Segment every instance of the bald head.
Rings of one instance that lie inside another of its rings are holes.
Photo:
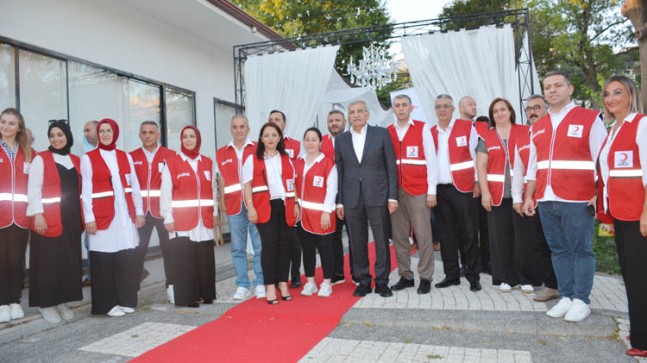
[[[465,96],[459,100],[459,111],[462,119],[471,120],[476,116],[477,109],[475,100],[470,96]]]
[[[98,121],[94,120],[92,120],[85,123],[83,128],[84,136],[86,139],[91,145],[96,147],[98,143],[97,133],[96,132],[96,128],[98,124]]]

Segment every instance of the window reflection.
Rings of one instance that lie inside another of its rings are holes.
[[[4,44],[0,44],[0,111],[8,107],[16,107],[15,86],[15,74],[14,51],[14,47]]]
[[[169,148],[176,150],[180,150],[181,143],[180,138],[180,133],[183,127],[187,125],[194,125],[195,105],[194,95],[178,90],[167,88],[165,93],[166,109],[166,115],[167,121],[166,125],[167,143]]]

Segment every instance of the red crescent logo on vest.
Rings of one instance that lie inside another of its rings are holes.
[[[625,162],[628,160],[628,154],[625,152],[621,152],[620,154],[621,158],[620,156],[620,161]]]

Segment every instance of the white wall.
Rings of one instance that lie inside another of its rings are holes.
[[[19,41],[123,71],[194,91],[196,95],[197,124],[203,135],[203,154],[214,155],[213,97],[234,102],[234,86],[232,48],[225,49],[198,39],[190,34],[119,1],[103,0],[19,0],[0,0],[0,11],[3,15],[0,25],[0,35]],[[227,132],[228,126],[219,129]]]

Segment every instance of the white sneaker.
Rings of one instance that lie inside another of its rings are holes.
[[[107,314],[108,316],[113,317],[118,317],[126,315],[124,314],[126,313],[122,310],[121,310],[119,306],[114,306]]]
[[[243,300],[247,297],[249,296],[249,291],[247,288],[238,286],[233,296],[233,299],[236,300]]]
[[[509,284],[502,282],[498,288],[499,292],[506,293],[507,293],[511,292],[512,288]]]
[[[534,293],[534,289],[532,285],[528,284],[523,284],[525,285],[521,285],[521,292],[525,294]]]
[[[38,310],[41,314],[43,318],[47,321],[51,323],[56,324],[61,322],[61,317],[55,307],[49,307],[47,308],[39,308]]]
[[[310,296],[318,291],[318,290],[315,284],[311,282],[307,282],[303,288],[301,292],[301,295],[306,296]]]
[[[73,319],[74,315],[73,311],[70,309],[66,303],[62,303],[57,306],[57,309],[59,314],[61,318],[65,320],[69,320]]]
[[[556,305],[554,306],[548,311],[546,313],[547,316],[555,318],[559,318],[564,317],[564,315],[568,312],[571,307],[572,303],[571,299],[566,297],[562,297]]]
[[[13,303],[9,305],[10,309],[11,319],[14,320],[24,318],[24,312],[20,304],[14,303]]]
[[[323,282],[324,283],[321,283],[319,291],[317,295],[319,296],[317,297],[329,297],[332,293],[333,292],[331,284]]]
[[[11,319],[11,313],[9,305],[1,305],[0,308],[0,323],[7,322],[9,322]]]
[[[167,288],[167,299],[171,305],[175,303],[174,298],[174,292],[173,285],[169,285]]]
[[[590,306],[581,300],[577,299],[573,299],[572,303],[569,309],[566,313],[564,317],[565,321],[574,322],[578,322],[582,321],[590,315],[591,311]]]
[[[255,295],[256,299],[262,299],[266,298],[266,291],[265,286],[261,285],[259,285],[255,287]]]
[[[135,309],[131,307],[119,306],[117,306],[120,310],[127,314],[131,314],[135,312]]]

